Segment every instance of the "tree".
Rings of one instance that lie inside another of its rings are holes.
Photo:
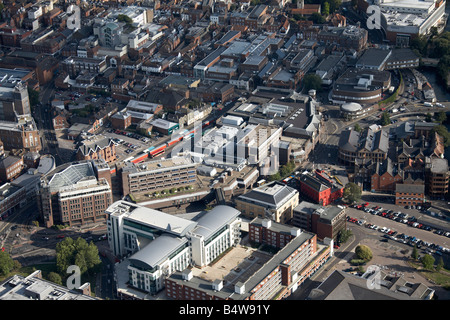
[[[312,89],[314,89],[317,91],[321,91],[322,89],[322,80],[318,75],[314,74],[307,74],[303,79],[304,90],[307,92]]]
[[[388,112],[383,112],[381,119],[381,122],[382,126],[386,126],[390,124],[391,124],[391,122],[390,117]]]
[[[330,13],[330,4],[328,2],[324,2],[323,5],[322,9],[322,13],[326,18]]]
[[[428,254],[427,254],[422,257],[422,263],[425,269],[430,270],[432,270],[434,265],[435,259],[434,257]]]
[[[358,201],[362,198],[361,197],[362,192],[360,187],[356,184],[352,182],[349,182],[345,187],[343,193],[343,198],[348,202],[353,203]]]
[[[362,130],[361,125],[360,127],[359,123],[355,123],[354,130],[358,132],[361,132]]]
[[[441,111],[437,114],[435,114],[435,118],[438,123],[443,124],[445,121],[446,123],[447,117],[446,112],[442,111]]]
[[[48,280],[59,285],[60,285],[64,284],[62,283],[62,279],[60,275],[58,273],[54,272],[50,272],[48,276]]]
[[[14,262],[13,260],[7,252],[1,251],[0,252],[0,275],[4,276],[8,275],[11,270],[13,270],[14,266]]]
[[[418,258],[418,250],[416,245],[415,245],[412,251],[411,257],[415,260],[419,259]]]
[[[98,255],[98,249],[92,242],[89,244],[82,238],[80,237],[75,240],[71,238],[66,238],[56,245],[57,270],[61,274],[66,274],[67,268],[71,265],[77,265],[80,269],[81,274],[88,273],[92,270],[95,271],[95,268],[102,264]]]
[[[433,118],[431,114],[431,113],[428,112],[426,115],[425,120],[427,122],[432,122],[432,118]]]
[[[32,107],[36,106],[39,102],[40,101],[39,96],[39,92],[29,87],[27,87],[28,91],[29,98],[30,104]]]
[[[444,125],[441,124],[436,126],[432,129],[432,133],[436,133],[443,137],[444,141],[444,145],[445,147],[449,147],[450,145],[450,134],[447,129]]]
[[[320,13],[314,12],[309,18],[310,21],[313,21],[314,24],[321,24],[325,23],[325,19]]]
[[[370,261],[373,258],[373,254],[371,250],[368,246],[364,245],[358,245],[355,249],[355,253],[358,258],[359,259],[363,260],[366,262]]]
[[[352,235],[352,233],[350,229],[346,229],[346,230],[343,229],[339,231],[337,239],[339,244],[345,243]]]

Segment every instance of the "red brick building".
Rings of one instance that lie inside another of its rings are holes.
[[[325,172],[320,172],[316,171],[315,173],[306,173],[300,176],[299,180],[300,184],[300,193],[316,203],[326,206],[330,204],[343,196],[344,186],[333,180],[328,177]]]
[[[395,204],[404,206],[409,205],[420,205],[424,203],[425,199],[425,185],[405,184],[397,184],[395,190],[396,194],[395,199]]]

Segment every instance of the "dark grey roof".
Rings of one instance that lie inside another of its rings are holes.
[[[422,184],[396,184],[396,192],[407,193],[414,193],[423,194],[425,190],[425,186]]]
[[[329,187],[320,181],[319,179],[308,173],[300,176],[299,180],[310,187],[319,192],[321,192],[329,188]]]
[[[380,270],[370,277],[365,276],[361,277],[341,271],[336,270],[323,282],[315,289],[310,292],[308,299],[311,300],[423,300],[427,299],[432,295],[434,291],[421,283],[411,283],[400,277],[393,277]],[[372,279],[378,280],[379,287],[371,287]]]
[[[344,150],[352,152],[356,152],[358,148],[359,139],[360,135],[356,130],[346,130],[341,133],[339,143],[339,147]]]

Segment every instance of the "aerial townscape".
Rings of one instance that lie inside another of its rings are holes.
[[[347,300],[450,300],[450,26],[446,26],[450,10],[444,0],[0,0],[0,300],[139,300],[176,302],[190,300],[252,301]],[[214,315],[204,302],[205,309],[173,308],[179,314]],[[269,304],[232,311],[270,314]]]

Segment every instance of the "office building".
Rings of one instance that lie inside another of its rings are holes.
[[[169,159],[149,161],[140,163],[127,162],[121,170],[122,190],[123,194],[151,193],[167,189],[190,186],[196,182],[196,168],[197,164],[193,162],[188,158],[175,157]]]
[[[111,179],[108,177],[109,167],[103,160],[91,160],[78,163],[71,163],[62,165],[51,171],[42,177],[38,202],[41,215],[47,228],[57,224],[66,225],[82,225],[106,220],[106,216],[105,211],[112,202]]]
[[[299,195],[298,191],[282,183],[275,181],[252,190],[236,198],[235,201],[236,208],[246,217],[252,219],[258,217],[264,219],[269,219],[281,223],[286,223],[292,219],[293,209],[299,204]]]

